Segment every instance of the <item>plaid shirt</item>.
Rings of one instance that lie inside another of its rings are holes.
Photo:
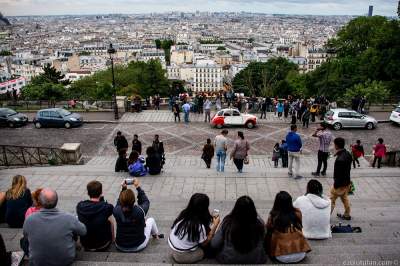
[[[320,144],[319,146],[319,150],[323,152],[329,152],[329,148],[331,141],[333,137],[331,132],[328,130],[320,130],[322,131],[318,131],[317,134],[316,134],[319,139]]]

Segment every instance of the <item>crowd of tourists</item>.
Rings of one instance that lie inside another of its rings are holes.
[[[144,176],[148,174],[153,175],[161,174],[160,173],[165,162],[165,154],[163,142],[159,140],[159,135],[155,135],[151,146],[147,147],[146,152],[147,157],[145,159],[142,155],[142,144],[137,135],[136,133],[132,141],[132,150],[127,158],[127,154],[129,147],[128,141],[122,132],[118,131],[117,135],[114,139],[114,145],[118,153],[118,158],[115,165],[115,172],[129,172],[130,175],[137,177]]]
[[[289,192],[281,191],[277,194],[272,208],[265,220],[261,218],[252,199],[248,195],[238,198],[232,210],[222,219],[219,209],[210,210],[210,200],[206,194],[196,193],[192,195],[186,208],[183,209],[171,225],[168,241],[173,259],[178,263],[194,263],[206,258],[216,258],[219,263],[251,264],[266,263],[268,255],[272,260],[284,263],[296,263],[302,261],[312,249],[307,239],[326,239],[331,237],[330,216],[334,208],[336,198],[341,197],[346,202],[346,188],[350,181],[349,176],[340,175],[335,177],[330,200],[324,195],[321,183],[317,180],[313,179],[308,182],[304,196],[300,196],[294,202]],[[76,216],[58,209],[58,196],[56,191],[50,188],[40,188],[31,193],[24,176],[18,175],[13,177],[12,185],[6,192],[1,194],[1,204],[5,221],[12,228],[23,228],[23,236],[20,242],[22,250],[32,265],[70,265],[76,257],[76,246],[81,245],[85,251],[107,251],[113,244],[119,252],[139,252],[146,248],[151,238],[156,239],[165,238],[159,231],[155,219],[147,216],[150,206],[150,201],[137,178],[124,180],[121,185],[121,190],[115,205],[107,202],[103,196],[103,185],[98,181],[92,181],[87,184],[88,199],[80,201],[76,206]],[[0,249],[1,261],[10,261],[11,254],[5,251]],[[335,142],[339,149],[344,142],[338,138]],[[347,161],[339,162],[340,167],[347,167]],[[345,194],[332,194],[340,191]],[[350,207],[345,204],[347,213]]]

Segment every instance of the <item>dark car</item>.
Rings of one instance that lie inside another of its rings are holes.
[[[12,128],[13,127],[26,125],[28,121],[28,119],[26,115],[19,113],[9,108],[0,108],[0,124],[8,126]]]
[[[36,128],[47,127],[62,127],[69,128],[78,126],[82,125],[83,121],[80,115],[76,113],[72,113],[67,110],[60,108],[52,108],[50,109],[44,109],[38,111],[36,116],[33,121]]]

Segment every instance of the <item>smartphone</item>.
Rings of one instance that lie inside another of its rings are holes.
[[[220,211],[218,209],[214,209],[212,213],[212,216],[216,218],[217,217],[219,217]]]
[[[125,184],[128,185],[132,185],[134,180],[133,178],[126,178],[125,180]]]

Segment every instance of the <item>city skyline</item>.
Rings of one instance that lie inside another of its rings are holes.
[[[285,0],[281,1],[273,0],[252,0],[248,1],[242,0],[224,0],[208,1],[200,3],[194,0],[188,0],[183,7],[180,0],[150,0],[146,1],[132,0],[117,0],[113,1],[99,0],[87,0],[83,1],[75,0],[64,1],[56,0],[0,0],[0,3],[2,7],[0,11],[6,16],[45,15],[79,15],[102,14],[115,14],[160,13],[173,11],[190,12],[200,11],[203,12],[248,12],[272,14],[326,15],[364,15],[368,13],[368,5],[374,5],[374,15],[392,16],[396,16],[398,0],[379,0],[372,1],[358,0],[352,1],[340,0],[336,1],[332,0],[313,0],[309,1],[301,0]]]

